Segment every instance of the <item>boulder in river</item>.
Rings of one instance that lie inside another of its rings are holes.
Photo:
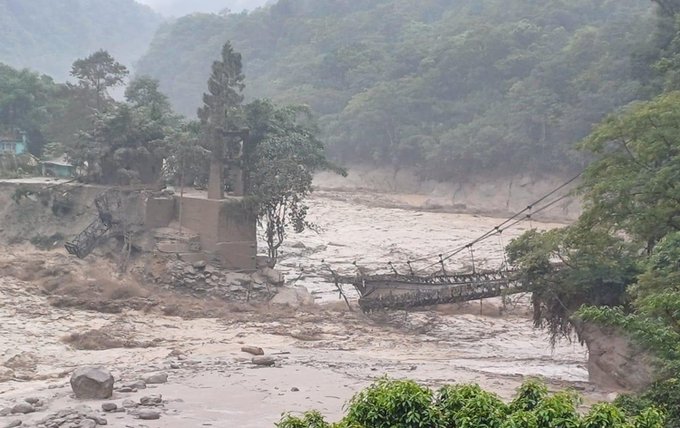
[[[241,348],[242,353],[243,352],[248,353],[252,355],[259,356],[264,355],[264,351],[262,348],[253,346],[245,346]]]
[[[256,356],[252,358],[252,363],[259,366],[271,366],[275,365],[276,361],[276,358],[271,356]]]
[[[23,414],[32,413],[36,410],[35,409],[31,404],[27,403],[23,402],[25,403],[19,403],[12,407],[12,413],[15,414]]]
[[[159,419],[161,415],[160,412],[152,410],[144,409],[137,412],[136,415],[139,419],[146,420],[155,420]]]
[[[315,304],[314,298],[306,288],[301,286],[298,286],[293,288],[285,288],[280,290],[276,296],[271,301],[271,303],[277,305],[295,307],[310,306]]]
[[[107,399],[112,396],[114,383],[114,379],[111,373],[103,367],[84,367],[76,370],[72,375],[70,381],[71,387],[77,398],[82,399]]]
[[[168,378],[168,377],[167,373],[159,372],[157,373],[152,373],[147,375],[143,377],[143,381],[147,384],[149,385],[154,384],[162,384],[167,382]]]

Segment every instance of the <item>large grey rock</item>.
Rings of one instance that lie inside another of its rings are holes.
[[[152,410],[145,409],[138,411],[136,415],[139,419],[146,420],[156,420],[160,418],[160,412]]]
[[[243,352],[248,353],[252,355],[259,356],[264,355],[264,351],[262,348],[253,346],[245,346],[241,348],[242,353]]]
[[[298,307],[305,306],[310,306],[315,304],[314,298],[306,288],[301,286],[299,286],[292,288],[285,288],[279,291],[275,297],[271,301],[272,304],[284,306]]]
[[[261,274],[265,277],[267,281],[271,284],[279,286],[284,284],[285,280],[284,275],[282,272],[272,268],[266,267],[261,270]]]
[[[22,421],[20,420],[15,420],[4,426],[6,428],[14,428],[22,426]]]
[[[92,419],[88,419],[82,419],[79,424],[78,427],[81,428],[96,428],[97,426],[97,422]]]
[[[145,406],[152,406],[163,403],[162,402],[162,395],[160,394],[153,394],[155,395],[145,396],[141,398],[140,399],[140,405]]]
[[[71,377],[70,384],[77,398],[82,399],[107,399],[112,396],[114,383],[114,379],[111,373],[107,370],[101,367],[84,367],[76,370]]]
[[[252,358],[252,363],[259,366],[272,366],[276,364],[276,358],[271,356],[256,356]]]
[[[34,412],[35,410],[34,406],[28,403],[23,402],[25,403],[19,403],[12,407],[12,413],[15,414],[25,414]]]
[[[107,402],[102,404],[102,410],[106,412],[112,412],[116,410],[117,410],[118,407],[116,403],[111,402]]]
[[[143,377],[143,381],[147,384],[149,385],[154,384],[162,384],[167,382],[168,378],[168,377],[167,373],[166,373],[158,372],[160,373],[155,373],[149,374]]]

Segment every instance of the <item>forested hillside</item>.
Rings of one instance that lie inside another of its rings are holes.
[[[648,57],[633,55],[654,38],[656,19],[651,2],[640,0],[579,0],[546,2],[541,0],[349,0],[281,0],[270,8],[249,14],[189,16],[163,26],[156,35],[150,51],[140,62],[138,71],[160,79],[162,88],[180,112],[194,116],[211,61],[225,40],[231,40],[238,51],[243,52],[248,96],[309,104],[320,118],[331,153],[344,162],[367,161],[399,166],[415,166],[432,178],[453,178],[487,166],[504,169],[530,168],[535,170],[579,168],[581,162],[572,151],[574,143],[587,135],[595,123],[616,108],[652,92]]]
[[[66,79],[73,61],[99,49],[105,49],[125,64],[132,65],[145,51],[154,33],[161,21],[161,17],[147,7],[130,0],[0,0],[0,62],[19,68],[27,67],[39,72],[47,74],[60,81]]]

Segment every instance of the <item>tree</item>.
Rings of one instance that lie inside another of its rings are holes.
[[[73,164],[86,170],[85,179],[96,183],[125,185],[136,183],[153,183],[160,177],[162,160],[165,156],[162,143],[165,136],[163,128],[148,120],[141,112],[126,104],[116,104],[107,111],[95,113],[93,128],[80,133],[77,141],[67,149],[67,155]]]
[[[79,80],[79,84],[83,87],[93,91],[96,98],[96,109],[100,111],[103,106],[103,102],[109,99],[108,90],[109,88],[122,85],[129,72],[125,66],[119,63],[105,50],[100,50],[83,59],[79,59],[74,62],[71,71],[71,76],[75,77]]]
[[[141,76],[130,81],[125,90],[125,97],[128,103],[132,104],[135,108],[147,110],[150,118],[156,121],[164,121],[170,118],[172,110],[167,96],[160,91],[158,80],[152,78],[147,76]]]
[[[56,101],[56,95],[60,90],[60,85],[55,84],[49,76],[42,76],[26,69],[22,70],[17,70],[0,63],[0,131],[11,131],[20,130],[27,133],[29,142],[29,151],[35,155],[40,156],[45,140],[45,131],[47,126],[58,108]]]
[[[632,401],[652,399],[653,403],[669,411],[667,427],[679,426],[680,414],[676,411],[680,373],[680,296],[677,273],[680,239],[680,191],[677,184],[680,178],[680,92],[669,92],[650,101],[633,104],[602,122],[579,146],[596,157],[586,170],[579,191],[584,199],[584,210],[577,223],[562,230],[543,233],[530,232],[513,241],[507,248],[510,261],[518,268],[522,278],[533,292],[534,316],[538,325],[547,325],[553,335],[570,332],[572,323],[594,323],[617,329],[657,358],[656,375],[658,382]]]
[[[268,101],[256,101],[246,106],[247,122],[251,130],[250,145],[246,154],[246,169],[252,172],[248,180],[248,193],[253,209],[264,228],[264,237],[268,247],[268,255],[273,265],[277,262],[278,250],[284,241],[290,228],[299,233],[312,225],[306,220],[308,208],[304,201],[312,190],[314,172],[324,169],[331,169],[343,174],[347,173],[333,165],[326,159],[323,145],[316,135],[316,130],[311,122],[310,112],[306,107],[295,106],[277,107]]]
[[[668,233],[680,230],[680,188],[678,184],[680,177],[680,92],[670,92],[651,101],[634,104],[621,113],[610,117],[598,126],[594,131],[581,145],[582,149],[592,152],[599,158],[590,165],[584,177],[581,191],[586,203],[584,218],[592,224],[598,224],[608,228],[613,232],[623,232],[646,247],[648,253]]]
[[[570,338],[573,331],[573,314],[585,304],[611,307],[623,305],[628,303],[626,292],[627,287],[634,282],[639,271],[636,265],[636,251],[639,247],[626,243],[623,239],[609,235],[603,228],[580,222],[567,228],[545,232],[529,231],[511,242],[506,249],[509,263],[519,269],[521,279],[532,293],[532,302],[534,310],[534,323],[536,327],[547,328],[553,344],[560,338]]]
[[[237,143],[228,137],[228,132],[239,129],[242,122],[241,105],[243,98],[242,92],[245,87],[244,81],[245,77],[242,72],[242,64],[241,55],[234,50],[228,41],[222,48],[221,61],[215,61],[212,66],[212,73],[208,81],[208,93],[204,93],[203,98],[204,106],[198,110],[198,116],[201,122],[202,130],[202,139],[204,146],[212,152],[212,156],[210,164],[210,175],[220,186],[217,193],[212,194],[220,199],[223,192],[223,172],[225,155],[231,159],[237,155],[239,147],[235,147]],[[225,143],[227,143],[227,153],[223,152]]]

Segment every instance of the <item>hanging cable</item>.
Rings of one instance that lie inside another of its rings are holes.
[[[475,261],[474,256],[473,246],[469,244],[468,248],[470,253],[472,266],[472,272],[473,274],[476,273]]]
[[[531,215],[527,214],[520,218],[516,215],[512,217],[515,221],[510,222],[507,220],[469,243],[457,248],[443,258],[443,261],[447,261],[457,255],[471,246],[483,241],[499,232],[501,232],[510,229],[520,223],[531,219]],[[534,215],[544,211],[550,208],[561,201],[567,198],[570,195],[564,195],[534,211],[532,204],[531,208]],[[440,263],[439,261],[431,264],[425,268],[419,270],[418,273],[427,270]]]
[[[506,253],[505,251],[505,247],[502,236],[502,232],[500,229],[498,232],[498,237],[499,245],[502,256],[502,264],[501,268],[502,270],[504,266],[506,270],[509,269],[509,265],[507,259]]]

